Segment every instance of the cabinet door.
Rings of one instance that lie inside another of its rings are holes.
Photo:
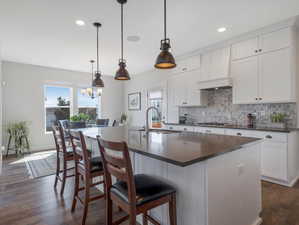
[[[169,96],[172,100],[172,104],[175,106],[180,106],[186,104],[187,104],[186,101],[186,81],[183,81],[183,76],[182,74],[174,76],[170,80],[169,78],[169,83],[168,88],[170,89],[169,94]]]
[[[198,83],[200,75],[200,71],[199,70],[195,70],[197,71],[194,71],[187,73],[184,74],[184,81],[183,81],[186,87],[187,95],[186,101],[188,106],[199,106],[205,104],[205,101],[201,100],[203,99],[203,97],[199,88]]]
[[[288,48],[283,49],[266,53],[259,56],[259,69],[260,67],[259,76],[259,84],[260,102],[266,103],[277,102],[290,102],[294,101],[294,97],[292,85],[291,57],[291,50],[292,49]]]
[[[255,57],[251,57],[241,60],[234,61],[232,62],[231,73],[233,80],[233,103],[236,104],[240,104],[257,103],[258,89],[258,57],[254,56]]]
[[[260,44],[259,48],[261,52],[262,53],[263,53],[284,48],[291,46],[292,31],[291,28],[286,28],[277,31],[265,34],[260,36]]]
[[[283,143],[265,140],[262,144],[261,165],[262,176],[263,175],[268,177],[286,181],[287,179],[287,143]]]
[[[211,53],[206,53],[202,55],[201,60],[201,67],[200,71],[201,71],[200,81],[205,81],[209,80],[211,67],[212,59]]]
[[[167,122],[170,123],[178,123],[179,119],[179,110],[177,105],[176,104],[175,100],[176,84],[176,80],[172,79],[169,79],[167,83]]]
[[[209,80],[217,79],[222,78],[228,77],[229,73],[230,52],[230,48],[228,47],[226,48],[218,49],[212,52],[210,61],[211,59],[209,74]]]
[[[232,60],[235,60],[244,58],[256,55],[257,54],[258,46],[258,37],[256,37],[251,39],[237,43],[232,45]]]

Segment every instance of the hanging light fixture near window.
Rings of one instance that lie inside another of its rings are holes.
[[[99,68],[99,28],[101,27],[101,23],[97,22],[95,22],[94,25],[96,27],[97,31],[97,69],[95,73],[95,77],[92,83],[92,87],[96,88],[99,89],[97,88],[102,88],[104,87],[104,83],[101,77],[102,76],[100,71]],[[100,92],[98,89],[97,92]]]
[[[123,24],[123,5],[128,1],[126,0],[117,0],[117,2],[121,4],[121,59],[119,61],[119,68],[116,73],[115,76],[115,80],[130,80],[130,76],[126,68],[126,61],[123,57]]]
[[[166,21],[167,17],[166,10],[166,0],[164,0],[164,38],[165,39],[161,40],[161,45],[160,49],[161,51],[156,60],[156,62],[155,67],[159,69],[170,69],[176,67],[175,59],[174,58],[170,51],[169,51],[171,47],[170,44],[170,40],[171,39],[167,38],[167,26]]]
[[[81,94],[83,95],[87,95],[93,99],[97,96],[100,96],[101,94],[102,93],[100,88],[95,88],[91,86],[91,87],[86,88],[82,88],[81,90]],[[94,75],[94,62],[95,62],[94,60],[90,60],[91,66],[91,84],[93,83]],[[97,90],[94,90],[95,89]]]

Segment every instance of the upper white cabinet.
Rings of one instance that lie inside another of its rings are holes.
[[[235,60],[244,58],[256,55],[258,52],[258,37],[257,37],[237,43],[232,45],[232,60]]]
[[[232,60],[237,60],[249,57],[260,54],[266,53],[270,51],[278,50],[283,48],[290,47],[292,43],[292,28],[286,28],[276,31],[264,34],[261,35],[248,40],[242,41],[232,45]]]
[[[196,56],[192,56],[181,60],[176,61],[177,65],[173,70],[172,68],[172,73],[178,74],[181,73],[195,70],[200,68],[201,64],[201,56],[199,55],[194,55]]]
[[[205,81],[217,79],[224,78],[229,76],[229,72],[230,52],[230,47],[225,47],[227,48],[223,48],[208,52],[202,55],[201,64],[201,72],[200,81]]]
[[[256,57],[249,57],[251,58],[247,58],[232,62],[231,70],[231,74],[233,79],[233,103],[236,104],[245,104],[256,103],[258,100],[258,58]]]
[[[286,28],[277,31],[265,34],[260,36],[259,41],[259,52],[264,53],[288,47],[290,47],[292,42],[292,32],[291,28]]]
[[[197,70],[194,71],[186,72],[175,76],[169,79],[168,82],[168,100],[169,108],[177,107],[180,106],[200,106],[206,104],[206,99],[203,93],[200,91],[197,83],[200,75],[200,72]]]
[[[231,65],[231,75],[233,79],[233,103],[236,104],[263,103],[275,103],[294,102],[296,101],[294,83],[295,85],[295,66],[292,59],[294,58],[291,37],[291,28],[287,28],[270,33],[262,35],[257,38],[259,45],[257,49],[257,53],[253,55],[249,55],[248,41],[242,42],[236,44],[232,46],[233,58]],[[246,54],[240,53],[244,50]],[[255,42],[252,38],[252,43]]]

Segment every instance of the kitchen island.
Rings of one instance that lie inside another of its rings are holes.
[[[148,133],[140,130],[123,127],[116,128],[94,128],[82,129],[84,135],[92,140],[92,148],[95,155],[100,154],[95,139],[98,134],[104,139],[112,141],[127,141],[130,152],[133,168],[135,173],[144,173],[160,177],[174,186],[177,190],[177,211],[178,225],[254,225],[262,223],[259,215],[261,211],[260,157],[260,143],[259,139],[233,136],[184,132],[158,131],[152,131]],[[151,211],[150,214],[158,219],[165,225],[169,224],[167,206],[162,206]]]

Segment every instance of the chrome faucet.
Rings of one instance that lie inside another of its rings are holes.
[[[160,121],[161,119],[160,114],[158,108],[151,106],[153,107],[149,107],[146,111],[146,121],[145,130],[148,134],[149,130],[149,118],[148,120],[149,115],[149,111],[153,109],[154,111],[155,109],[158,115]]]

